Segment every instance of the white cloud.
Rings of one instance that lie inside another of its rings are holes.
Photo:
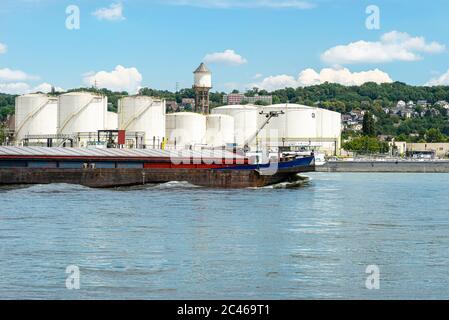
[[[279,9],[301,9],[299,10],[315,8],[314,4],[308,1],[294,0],[171,0],[166,3],[179,6],[188,6],[204,8],[221,9],[241,8],[252,9],[260,8]]]
[[[235,51],[233,50],[228,49],[223,52],[219,52],[208,54],[204,57],[203,62],[213,64],[238,65],[246,64],[248,61],[240,55],[235,53]]]
[[[11,94],[21,94],[26,93],[30,90],[30,86],[26,83],[21,82],[19,83],[0,83],[0,93]]]
[[[113,3],[107,8],[101,8],[96,10],[93,14],[95,16],[100,20],[117,21],[125,20],[125,18],[123,15],[123,7],[121,3]]]
[[[289,75],[285,75],[271,76],[264,79],[260,82],[252,85],[269,91],[291,87],[295,88],[321,84],[326,82],[342,84],[347,86],[356,85],[361,85],[366,82],[385,83],[391,83],[393,81],[388,74],[378,69],[360,72],[352,72],[346,68],[341,69],[327,68],[322,69],[319,73],[310,68],[301,71],[297,78]]]
[[[45,82],[46,83],[41,83],[41,84],[33,88],[31,92],[39,92],[48,93],[52,91],[53,85]],[[55,91],[59,92],[63,92],[66,90],[62,88],[55,86]]]
[[[98,88],[105,88],[109,89],[113,91],[126,91],[132,94],[136,93],[141,87],[142,80],[142,76],[137,69],[133,67],[129,68],[126,68],[118,64],[114,70],[110,72],[102,71],[95,73],[89,73],[84,76],[84,82],[86,85],[93,86],[96,84]]]
[[[286,75],[279,75],[275,76],[271,76],[264,79],[259,83],[257,83],[250,86],[252,87],[256,87],[270,91],[273,91],[279,89],[283,89],[288,87],[292,87],[295,88],[299,86],[299,84],[297,80],[292,76]]]
[[[426,86],[440,86],[445,85],[445,86],[449,85],[449,69],[447,72],[436,78],[431,79],[427,84],[426,82]]]
[[[254,79],[259,79],[263,77],[263,74],[259,73],[258,73],[254,75],[253,78]]]
[[[23,82],[18,82],[14,83],[0,83],[0,93],[13,94],[22,94],[40,92],[47,93],[51,92],[52,85],[48,83],[43,83],[34,87],[27,83]],[[55,90],[60,92],[65,91],[65,90],[59,87],[55,87]]]
[[[342,64],[375,63],[384,63],[396,61],[416,61],[422,59],[421,53],[434,54],[443,52],[445,49],[445,45],[435,42],[427,42],[424,37],[413,37],[406,33],[396,31],[392,31],[383,35],[380,40],[375,42],[363,41],[359,41],[344,45],[339,45],[329,49],[322,54],[321,59],[325,62],[331,64]]]
[[[30,80],[35,80],[39,78],[39,77],[31,75],[19,70],[14,70],[7,68],[3,68],[5,69],[0,69],[0,81],[9,82],[25,81]]]
[[[6,53],[7,49],[7,46],[5,44],[1,43],[0,43],[0,54],[2,54]]]

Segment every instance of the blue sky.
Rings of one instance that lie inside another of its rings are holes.
[[[379,82],[401,81],[416,85],[449,84],[449,1],[362,0],[220,0],[216,1],[198,0],[124,0],[120,1],[86,0],[0,0],[0,92],[19,93],[48,88],[49,84],[66,89],[91,84],[96,81],[99,86],[133,91],[142,86],[174,90],[177,81],[181,87],[190,87],[192,83],[192,71],[205,59],[213,73],[214,89],[227,91],[236,88],[242,90],[256,85],[267,90],[290,86],[304,86],[329,81],[347,85],[373,81]],[[366,26],[366,7],[375,4],[380,10],[380,29],[369,30]],[[66,29],[66,7],[76,5],[80,11],[80,29],[72,30]]]

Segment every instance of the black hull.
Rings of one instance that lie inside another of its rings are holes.
[[[214,188],[237,188],[262,187],[289,181],[293,179],[298,173],[315,171],[315,166],[305,166],[300,168],[281,170],[272,175],[262,175],[256,170],[216,170],[194,169],[81,169],[57,169],[13,168],[0,168],[0,185],[46,184],[57,183],[76,184],[96,188],[105,188],[164,183],[172,181],[185,181],[195,185]]]

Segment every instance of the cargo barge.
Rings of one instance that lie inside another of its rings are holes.
[[[77,184],[95,188],[105,188],[164,183],[172,181],[185,181],[195,185],[216,188],[237,188],[262,187],[294,180],[298,173],[315,171],[314,156],[285,159],[277,162],[271,162],[264,164],[255,164],[248,158],[231,152],[220,150],[210,150],[198,152],[189,150],[176,151],[140,149],[86,149],[64,148],[22,147],[0,147],[0,185],[48,184],[57,183]]]

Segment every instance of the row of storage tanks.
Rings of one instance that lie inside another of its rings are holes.
[[[283,104],[267,106],[241,105],[225,106],[212,109],[212,115],[204,115],[188,112],[165,114],[165,105],[163,101],[153,99],[149,97],[129,97],[121,100],[119,104],[119,127],[128,131],[146,131],[147,145],[151,145],[153,137],[167,137],[169,147],[175,146],[179,148],[197,146],[219,147],[232,144],[243,147],[247,141],[253,148],[256,144],[273,146],[306,145],[312,145],[322,149],[328,153],[336,153],[340,149],[342,126],[340,113],[318,108],[295,104]],[[262,127],[267,119],[266,115],[272,111],[284,111],[283,115],[271,119],[270,123],[256,136],[258,129]],[[148,117],[143,116],[136,110],[145,110],[144,105],[153,105],[147,111],[143,111]],[[125,125],[124,121],[132,124],[132,126]]]
[[[87,133],[96,132],[99,130],[117,130],[118,117],[116,113],[109,112],[107,98],[100,95],[82,92],[72,92],[56,97],[44,94],[28,94],[17,97],[15,103],[15,138],[17,142],[21,142],[22,140],[31,136],[71,135],[75,133]]]
[[[34,94],[17,97],[16,104],[16,140],[19,141],[30,135],[72,134],[120,129],[129,132],[145,132],[145,144],[149,147],[155,145],[155,141],[161,142],[165,137],[168,141],[168,146],[186,147],[206,145],[216,147],[232,144],[243,146],[247,139],[251,139],[266,120],[266,113],[273,111],[284,111],[285,114],[273,119],[260,133],[257,139],[252,139],[250,145],[254,146],[258,142],[274,145],[290,145],[302,142],[331,143],[335,146],[335,142],[339,143],[341,132],[341,114],[327,110],[294,104],[286,104],[266,106],[240,105],[218,107],[212,110],[211,116],[187,112],[166,114],[165,100],[143,96],[132,96],[119,99],[118,114],[107,111],[107,97],[85,92],[73,92],[61,95],[57,98],[41,94]]]

